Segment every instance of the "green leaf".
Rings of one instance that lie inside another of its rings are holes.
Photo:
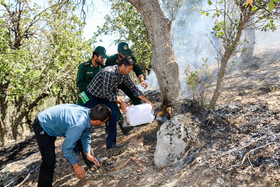
[[[273,8],[274,10],[275,5],[273,1],[276,1],[274,0],[270,0],[270,2],[268,4],[269,11],[272,12]]]
[[[211,0],[208,0],[208,3],[211,7],[212,3]]]

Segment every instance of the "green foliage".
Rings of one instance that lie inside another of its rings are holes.
[[[210,70],[209,71],[209,67],[207,64],[207,59],[201,59],[203,60],[203,64],[195,71],[191,71],[190,67],[186,72],[187,77],[186,80],[188,91],[192,94],[193,100],[197,100],[203,108],[206,108],[207,107],[207,103],[206,99],[205,90],[206,88],[210,87],[212,80],[212,74]]]
[[[9,80],[7,76],[13,71],[13,64],[11,64],[8,58],[5,58],[5,56],[9,56],[12,55],[13,51],[14,50],[10,50],[9,46],[8,33],[8,29],[4,27],[4,22],[5,22],[1,17],[0,20],[0,27],[1,25],[0,34],[0,71],[1,69],[0,78],[1,84],[6,84]]]
[[[151,67],[150,62],[151,64],[151,59],[152,53],[151,44],[148,35],[147,31],[142,18],[140,14],[131,4],[124,0],[118,0],[114,1],[112,0],[112,12],[110,15],[106,15],[104,25],[98,28],[98,30],[95,34],[94,38],[102,38],[102,35],[114,34],[118,34],[119,38],[115,40],[115,43],[119,43],[121,41],[125,41],[129,43],[134,55],[139,63],[143,70],[150,71]]]
[[[244,8],[241,4],[228,3],[224,1],[218,1],[214,4],[210,1],[208,1],[208,4],[215,8],[210,12],[202,11],[201,14],[205,14],[207,16],[211,14],[214,21],[214,26],[212,29],[212,33],[218,38],[222,39],[224,46],[225,46],[231,43],[226,44],[226,42],[233,42],[240,30],[240,17],[239,19],[240,14],[238,13],[241,10],[247,9],[246,14],[243,15],[243,20],[249,16],[254,18],[254,22],[253,25],[246,25],[249,26],[253,26],[257,29],[264,31],[271,30],[276,30],[276,27],[274,23],[275,17],[264,8],[267,4],[271,12],[274,8],[275,4],[274,0],[269,1],[271,2],[258,1],[254,2],[259,6],[254,6],[250,10],[247,4]],[[218,8],[223,6],[225,9]],[[245,27],[241,28],[245,30]]]
[[[1,85],[10,82],[8,89],[7,95],[1,93],[1,97],[8,97],[9,103],[9,111],[16,115],[10,117],[10,123],[15,129],[18,125],[17,121],[23,123],[23,117],[30,116],[32,111],[43,103],[43,98],[47,96],[56,98],[56,103],[64,102],[71,103],[76,103],[77,91],[75,84],[77,66],[82,62],[86,61],[90,56],[92,49],[89,42],[85,41],[82,35],[82,29],[84,25],[81,21],[74,13],[76,9],[74,5],[68,2],[67,6],[58,6],[57,2],[50,0],[49,3],[50,8],[44,10],[46,11],[39,12],[40,7],[35,4],[32,8],[25,4],[26,9],[22,9],[20,24],[20,30],[16,32],[24,34],[27,28],[29,28],[27,37],[22,37],[20,44],[16,48],[17,35],[10,32],[13,25],[13,20],[5,13],[0,20],[1,27],[0,34],[0,44],[1,48],[0,55],[0,75]]]
[[[274,1],[271,0],[268,4],[269,11],[272,12],[273,8],[274,10],[275,5]]]
[[[247,28],[265,30],[275,30],[276,28],[274,23],[275,19],[279,19],[279,17],[276,10],[274,10],[276,1],[273,0],[269,1],[257,0],[252,2],[248,0],[246,2],[236,1],[228,1],[218,0],[214,3],[211,1],[207,1],[210,6],[207,16],[211,14],[214,21],[214,25],[212,29],[212,33],[221,40],[222,44],[221,48],[217,50],[219,54],[220,58],[218,60],[221,65],[220,70],[219,68],[218,78],[215,91],[209,105],[210,109],[214,109],[217,101],[221,93],[222,83],[223,78],[226,72],[228,60],[236,54],[241,51],[240,48],[243,43],[249,41],[245,38],[242,42],[242,35],[243,31]],[[206,14],[205,10],[202,14]],[[234,60],[232,64],[234,66]],[[213,46],[216,48],[218,46]],[[229,70],[232,68],[228,68]],[[269,9],[268,11],[267,6]]]

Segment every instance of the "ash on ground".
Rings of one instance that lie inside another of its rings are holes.
[[[157,132],[162,124],[157,121],[147,124],[136,126],[127,137],[118,129],[117,143],[126,143],[125,148],[116,153],[108,153],[105,147],[105,127],[93,129],[92,145],[96,157],[108,157],[102,163],[101,169],[96,168],[87,171],[87,178],[81,181],[76,178],[72,168],[64,158],[61,152],[61,146],[64,139],[59,137],[56,142],[56,166],[53,185],[58,186],[187,186],[280,186],[280,84],[280,60],[279,51],[272,54],[258,54],[251,62],[241,65],[234,69],[225,77],[223,92],[217,104],[217,110],[210,112],[205,112],[190,101],[182,104],[181,110],[173,111],[173,116],[182,113],[191,113],[193,120],[199,128],[198,144],[194,147],[190,147],[177,165],[158,169],[153,162],[157,138]],[[33,137],[27,140],[0,151],[0,186],[36,186],[41,158],[38,147]],[[149,91],[147,97],[154,103],[156,108],[160,108],[160,91]],[[81,160],[80,165],[86,166]]]

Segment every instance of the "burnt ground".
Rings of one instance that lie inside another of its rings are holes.
[[[57,138],[56,145],[57,162],[54,177],[54,186],[280,186],[280,75],[280,54],[278,50],[271,54],[265,53],[258,53],[251,62],[233,68],[225,78],[223,92],[218,102],[216,110],[200,115],[194,104],[185,104],[184,112],[193,112],[193,120],[199,127],[200,131],[198,139],[200,143],[194,147],[190,148],[182,158],[178,165],[158,169],[153,162],[153,156],[156,144],[156,134],[162,124],[158,121],[135,127],[128,136],[124,136],[118,129],[117,143],[126,143],[125,148],[119,152],[108,153],[105,148],[105,132],[104,127],[94,129],[92,136],[92,145],[96,157],[108,157],[102,164],[102,169],[97,170],[96,168],[87,171],[87,178],[81,181],[76,178],[71,167],[61,153],[61,145],[64,138]],[[32,137],[0,151],[0,172],[1,176],[0,186],[36,186],[40,162],[40,155],[37,145]],[[160,101],[160,94],[156,91],[150,91],[147,95],[158,108]],[[81,160],[80,165],[86,166]]]

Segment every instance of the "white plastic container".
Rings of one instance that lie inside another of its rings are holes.
[[[153,121],[155,117],[154,117],[152,109],[152,105],[145,103],[143,104],[141,104],[133,106],[127,108],[127,119],[128,123],[132,126],[136,126],[142,124],[148,123]]]

